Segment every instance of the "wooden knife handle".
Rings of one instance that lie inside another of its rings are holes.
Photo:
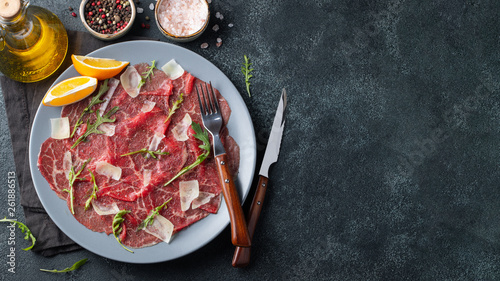
[[[238,193],[235,187],[233,179],[229,172],[227,158],[226,154],[223,154],[216,157],[220,180],[221,180],[223,195],[229,212],[231,227],[231,237],[233,245],[243,247],[250,247],[251,243],[251,239],[249,235],[245,218],[242,209]]]
[[[250,237],[251,239],[255,231],[255,228],[259,218],[262,208],[268,183],[268,178],[260,175],[258,184],[255,195],[251,204],[248,216],[248,224],[247,224]],[[250,257],[251,249],[250,247],[242,248],[244,247],[236,247],[232,262],[233,267],[244,267],[248,265],[250,261]]]

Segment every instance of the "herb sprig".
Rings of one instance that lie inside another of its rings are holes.
[[[115,122],[115,118],[111,119],[110,116],[114,114],[119,108],[120,107],[116,106],[112,108],[112,109],[102,116],[100,116],[99,111],[100,110],[96,110],[96,115],[97,119],[96,119],[95,123],[91,124],[87,121],[88,127],[86,131],[83,135],[78,138],[72,146],[71,149],[74,149],[77,145],[83,141],[85,141],[88,136],[92,134],[105,134],[105,132],[98,130],[98,128],[101,124],[106,123],[110,123]]]
[[[169,185],[171,183],[176,179],[184,174],[190,170],[194,168],[200,164],[207,158],[210,153],[210,146],[209,137],[207,132],[202,130],[200,125],[194,122],[192,122],[191,126],[195,132],[194,137],[202,141],[203,142],[199,147],[204,150],[205,150],[205,152],[198,156],[196,160],[191,164],[190,165],[183,168],[182,170],[166,183],[163,185],[165,186]]]
[[[149,225],[152,225],[154,221],[155,216],[159,215],[159,212],[173,199],[171,198],[166,201],[166,202],[152,210],[151,214],[149,214],[147,218],[143,220],[137,229],[137,231],[145,228]]]
[[[123,229],[121,225],[124,221],[124,220],[123,216],[131,212],[127,210],[120,210],[115,216],[113,220],[112,225],[113,233],[116,239],[121,246],[126,250],[132,253],[135,253],[123,245],[119,236],[121,233]]]
[[[74,263],[71,267],[70,267],[60,270],[55,269],[51,270],[44,269],[40,269],[40,271],[46,272],[57,273],[63,273],[72,271],[76,270],[86,263],[88,259],[86,258]]]
[[[94,174],[92,173],[90,169],[88,169],[89,173],[90,173],[93,185],[93,187],[92,192],[90,196],[86,202],[85,207],[85,211],[89,209],[92,200],[97,198],[98,186],[97,186]]]
[[[74,209],[74,205],[73,201],[74,201],[73,191],[74,187],[73,186],[75,181],[78,180],[84,180],[84,178],[79,178],[79,176],[84,169],[86,165],[90,162],[91,158],[89,158],[83,163],[81,168],[76,172],[75,171],[74,167],[72,166],[70,171],[68,175],[68,179],[70,188],[69,191],[70,201],[70,205],[71,213],[75,215]]]
[[[250,88],[250,84],[249,80],[254,76],[250,74],[253,70],[253,68],[251,68],[252,63],[250,63],[248,58],[245,54],[244,56],[244,60],[245,60],[242,67],[241,66],[241,70],[245,77],[245,81],[247,93],[249,94],[249,97],[251,97]]]
[[[137,151],[131,152],[125,154],[119,155],[122,157],[139,153],[144,154],[145,159],[146,158],[148,154],[149,155],[155,159],[157,159],[156,155],[169,155],[169,152],[163,152],[159,149],[155,151],[148,150],[147,148],[143,148],[143,149]]]
[[[22,232],[23,233],[25,233],[25,235],[24,239],[27,240],[31,239],[32,243],[32,245],[22,250],[27,251],[33,248],[35,244],[36,240],[36,239],[28,227],[24,224],[23,223],[16,220],[8,219],[5,216],[4,219],[0,219],[0,222],[6,222],[15,223]]]
[[[82,112],[80,116],[75,125],[70,137],[73,137],[78,127],[82,124],[83,124],[83,120],[82,120],[85,115],[89,113],[92,113],[92,107],[105,101],[100,99],[100,98],[103,94],[107,92],[109,88],[108,85],[108,79],[106,79],[101,86],[98,93],[92,98],[90,103]]]
[[[180,106],[180,105],[183,101],[183,93],[181,93],[178,99],[173,103],[172,108],[170,108],[169,113],[164,123],[166,123],[171,117]]]
[[[155,60],[153,60],[151,66],[148,66],[148,69],[144,72],[142,73],[141,78],[142,78],[140,82],[139,83],[137,88],[141,88],[150,78],[150,76],[153,76],[154,78],[154,74],[153,72],[155,68]]]

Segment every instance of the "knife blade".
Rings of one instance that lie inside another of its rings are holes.
[[[268,180],[269,168],[273,163],[277,162],[282,138],[285,122],[285,111],[287,103],[287,99],[286,90],[283,88],[281,96],[274,119],[269,139],[259,173],[259,179],[257,187],[247,218],[247,225],[250,239],[252,239],[255,229],[258,220],[261,212],[265,196],[265,193],[268,186]],[[250,261],[251,247],[236,247],[232,262],[233,267],[243,267],[248,265]]]

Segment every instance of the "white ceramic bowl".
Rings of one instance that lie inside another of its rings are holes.
[[[92,0],[82,0],[79,11],[81,21],[88,32],[97,38],[105,41],[109,41],[117,39],[123,36],[128,32],[129,32],[133,25],[134,21],[136,17],[136,8],[133,0],[120,0],[122,1],[126,1],[130,3],[129,7],[131,11],[131,17],[129,22],[125,28],[121,30],[116,33],[104,34],[98,32],[92,29],[87,22],[87,19],[85,13],[85,7],[88,2],[92,2]]]

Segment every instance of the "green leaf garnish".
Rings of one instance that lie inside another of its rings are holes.
[[[93,185],[93,189],[91,194],[89,198],[86,202],[85,207],[85,211],[89,208],[92,200],[97,198],[97,192],[99,188],[98,187],[96,183],[95,177],[94,176],[90,169],[88,169],[89,173],[90,173]]]
[[[190,170],[194,168],[200,164],[207,158],[210,153],[210,145],[208,133],[206,131],[202,130],[200,125],[192,121],[191,126],[195,132],[194,137],[202,141],[204,143],[198,146],[202,149],[206,151],[205,152],[198,156],[196,160],[191,164],[190,165],[183,168],[182,170],[166,183],[163,185],[166,186],[171,183],[176,179],[184,174]]]
[[[156,155],[169,155],[169,152],[163,152],[159,149],[155,151],[148,150],[147,148],[143,148],[143,149],[137,151],[131,152],[121,155],[120,155],[121,157],[135,154],[139,153],[144,154],[145,159],[146,158],[148,154],[149,155],[155,159],[157,159]]]
[[[83,141],[85,141],[88,136],[92,134],[105,134],[105,132],[98,130],[98,128],[101,124],[106,123],[110,123],[115,122],[115,118],[111,119],[110,116],[114,114],[119,108],[120,107],[116,106],[112,108],[112,109],[102,116],[100,116],[99,111],[97,109],[95,113],[97,118],[94,124],[89,124],[87,120],[87,122],[88,126],[86,131],[83,135],[78,138],[72,146],[71,149],[74,149],[77,145]]]
[[[116,239],[121,246],[128,251],[132,253],[134,253],[134,252],[127,248],[122,244],[120,239],[119,236],[122,231],[122,229],[121,224],[122,224],[124,220],[123,216],[128,213],[130,213],[130,211],[126,210],[120,210],[115,216],[112,223],[113,233]]]
[[[105,101],[100,99],[100,98],[104,93],[108,91],[109,88],[107,84],[108,84],[108,79],[106,79],[101,86],[98,93],[92,98],[90,103],[82,112],[80,116],[75,125],[70,137],[73,137],[78,127],[82,124],[83,124],[83,118],[86,114],[94,112],[90,109],[94,106]]]
[[[166,201],[166,202],[152,210],[151,214],[149,214],[147,218],[143,220],[137,229],[137,231],[147,227],[148,225],[152,225],[154,220],[155,216],[159,215],[159,213],[166,205],[168,203],[173,199],[171,198]]]
[[[183,101],[183,93],[181,93],[179,97],[173,104],[172,108],[170,108],[169,113],[164,123],[166,123],[171,117],[180,106],[180,105]]]
[[[86,258],[81,260],[75,263],[70,267],[60,270],[55,269],[51,270],[44,269],[40,269],[40,271],[55,273],[63,273],[72,271],[76,270],[86,263],[88,259]]]
[[[155,68],[155,60],[153,60],[151,66],[148,66],[148,70],[142,73],[141,78],[142,78],[137,88],[141,88],[147,81],[149,78],[150,80],[150,76],[154,76],[154,74],[153,72]]]
[[[250,74],[253,70],[254,69],[250,67],[252,63],[250,63],[248,58],[245,54],[244,57],[245,62],[244,62],[242,67],[241,68],[243,75],[244,73],[245,79],[246,89],[249,95],[249,97],[251,97],[250,88],[250,84],[249,80],[254,76]]]
[[[32,233],[26,225],[16,220],[8,219],[5,216],[4,219],[0,219],[0,222],[8,222],[17,224],[18,228],[21,229],[22,233],[25,233],[25,235],[24,239],[27,240],[31,239],[32,243],[33,244],[29,247],[22,249],[25,251],[32,249],[35,244],[36,240]]]
[[[70,202],[70,209],[72,214],[76,214],[74,212],[74,207],[73,200],[74,202],[73,190],[73,186],[75,181],[78,180],[84,180],[84,178],[80,178],[78,177],[81,173],[87,164],[91,159],[92,158],[89,158],[83,163],[81,168],[76,172],[75,171],[73,165],[68,175],[68,179],[70,188],[69,190]]]

